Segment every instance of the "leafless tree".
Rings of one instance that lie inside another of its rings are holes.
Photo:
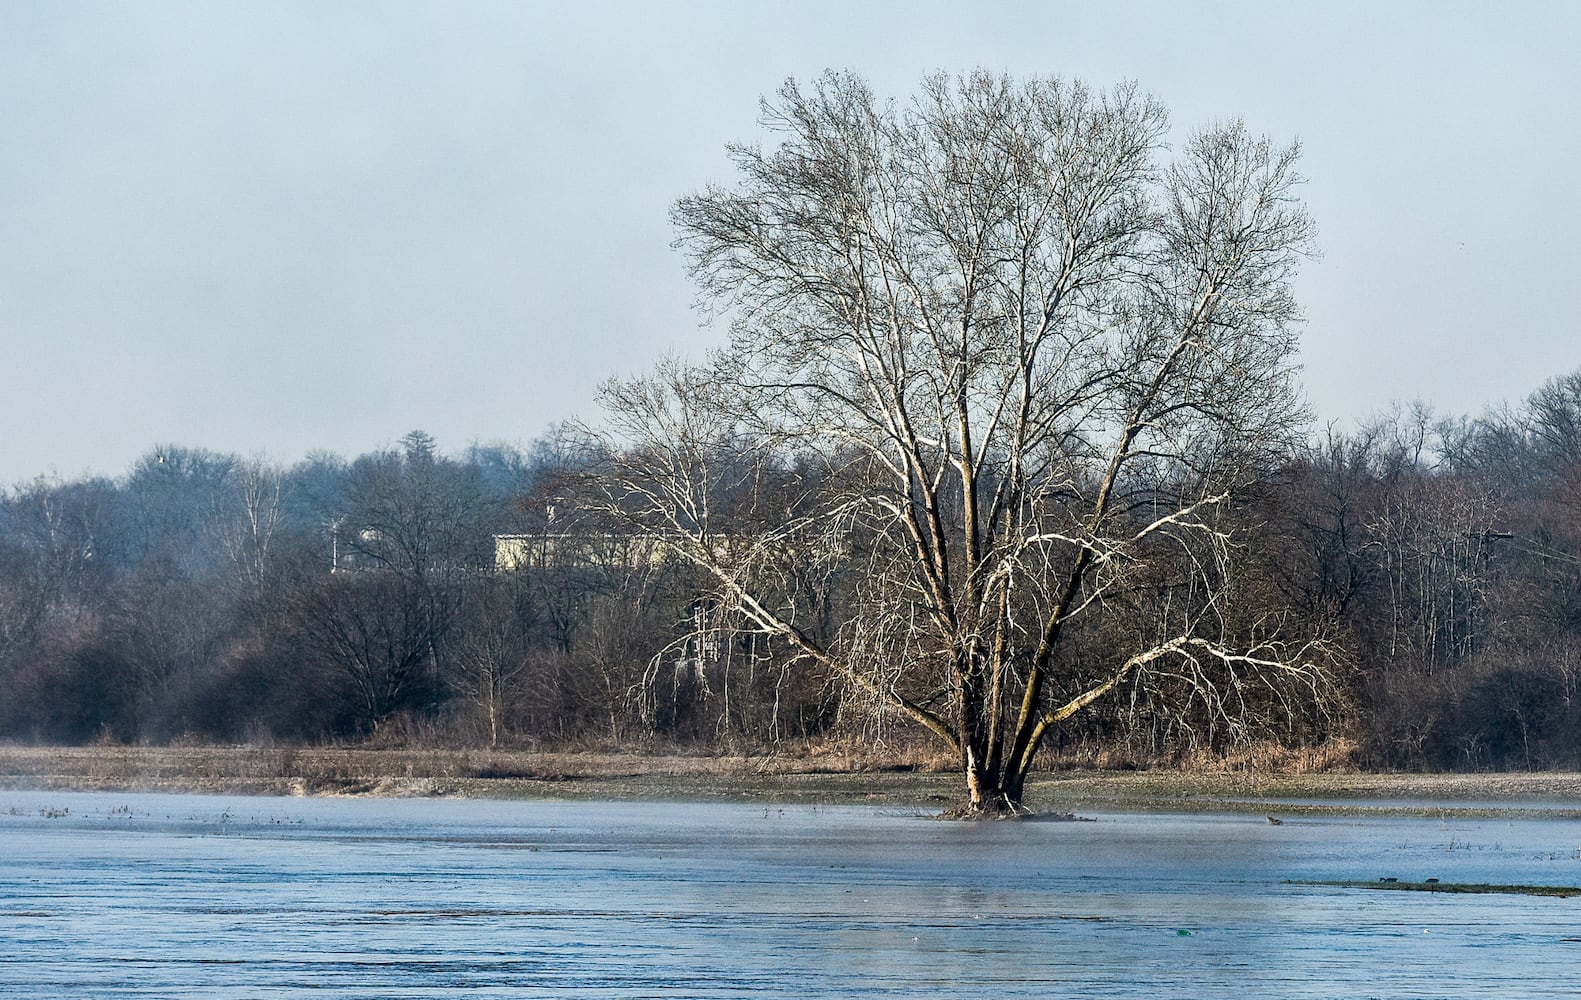
[[[420,581],[449,581],[465,570],[489,565],[493,558],[489,545],[494,513],[482,487],[477,468],[439,455],[433,437],[415,430],[402,438],[402,449],[361,456],[346,472],[342,507],[334,514],[341,531],[339,542],[358,566],[383,568],[406,574]]]
[[[1269,701],[1290,711],[1325,696],[1329,682],[1322,643],[1284,631],[1281,615],[1235,604],[1236,543],[1221,515],[1234,495],[1282,456],[1305,413],[1292,379],[1298,313],[1289,282],[1310,244],[1313,226],[1297,196],[1297,147],[1278,147],[1233,121],[1196,132],[1163,163],[1164,107],[1129,84],[1105,91],[1061,79],[932,76],[908,103],[883,102],[857,76],[828,73],[807,88],[790,81],[762,109],[774,146],[731,146],[739,182],[679,200],[673,215],[703,297],[732,322],[731,345],[702,367],[669,362],[649,377],[609,383],[601,448],[612,457],[598,477],[602,508],[707,571],[749,626],[791,645],[799,656],[929,730],[960,760],[972,814],[1019,810],[1034,758],[1051,728],[1127,685],[1172,683],[1231,729]],[[785,586],[788,567],[828,567],[861,561],[829,628]],[[1067,638],[1078,628],[1110,637],[1113,645],[1073,649]],[[1183,572],[1153,572],[1165,552]]]
[[[1529,417],[1530,438],[1542,464],[1549,472],[1562,472],[1581,464],[1581,370],[1568,375],[1551,379],[1529,396],[1526,406]]]
[[[1490,563],[1495,543],[1506,537],[1504,503],[1497,486],[1473,477],[1414,477],[1390,490],[1368,527],[1382,565],[1382,576],[1388,586],[1389,656],[1416,661],[1429,675],[1436,669],[1471,656],[1485,644],[1489,624],[1485,612],[1493,579]]]
[[[423,690],[433,674],[429,668],[434,648],[442,641],[449,624],[448,616],[436,614],[431,592],[411,577],[393,573],[339,574],[298,589],[289,596],[283,619],[292,627],[301,649],[353,695],[358,726],[370,733],[396,713],[426,705],[431,693]]]
[[[483,577],[475,585],[450,663],[449,684],[453,691],[476,709],[488,731],[490,748],[497,746],[506,728],[509,707],[519,697],[532,651],[529,631],[536,614],[519,574],[508,574],[493,578]]]
[[[262,590],[270,568],[271,548],[284,516],[282,474],[259,457],[237,464],[233,476],[232,496],[228,500],[225,511],[229,516],[217,523],[219,540],[246,590],[255,593]]]

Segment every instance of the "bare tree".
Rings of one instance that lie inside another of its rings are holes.
[[[1526,407],[1529,417],[1530,439],[1546,470],[1553,474],[1581,464],[1581,370],[1564,376],[1551,379],[1527,398]]]
[[[1234,494],[1277,461],[1304,415],[1293,380],[1296,308],[1288,285],[1313,230],[1297,195],[1297,147],[1279,148],[1233,121],[1194,133],[1171,162],[1160,165],[1166,110],[1131,85],[1103,92],[1065,80],[933,76],[907,104],[879,101],[860,78],[831,72],[806,89],[791,81],[762,110],[777,145],[731,147],[739,183],[681,199],[674,208],[681,241],[704,297],[733,321],[730,346],[701,369],[670,362],[650,377],[608,384],[603,450],[612,456],[598,481],[604,510],[707,570],[747,624],[933,733],[959,760],[973,814],[1019,810],[1032,761],[1052,727],[1127,685],[1171,683],[1232,731],[1271,702],[1292,713],[1324,696],[1329,682],[1321,642],[1284,634],[1282,616],[1235,604],[1236,542],[1222,515]],[[788,566],[831,566],[844,559],[862,563],[829,628],[785,587]],[[1068,640],[1077,629],[1106,640],[1076,649]],[[1181,572],[1150,571],[1167,551]]]
[[[462,571],[492,564],[489,544],[496,515],[480,482],[478,467],[439,456],[433,437],[416,430],[402,438],[402,449],[364,455],[351,465],[345,477],[342,507],[333,514],[342,531],[340,542],[360,566],[390,569],[423,581],[452,579]]]
[[[356,711],[356,725],[364,732],[373,732],[395,713],[424,706],[433,694],[424,688],[431,678],[430,659],[449,626],[448,617],[437,615],[428,590],[410,577],[392,573],[340,574],[300,588],[290,595],[283,615],[301,649],[350,694]]]
[[[0,497],[0,524],[18,562],[9,569],[12,576],[27,578],[43,599],[51,603],[90,601],[102,595],[126,563],[123,499],[109,480],[95,479],[67,483],[41,478]]]
[[[133,564],[166,563],[185,576],[212,573],[223,565],[222,549],[214,544],[215,529],[233,489],[237,463],[236,457],[199,448],[159,445],[139,459],[128,476],[122,491],[128,506],[123,543]]]
[[[1469,658],[1486,644],[1489,626],[1485,611],[1494,576],[1490,563],[1495,543],[1510,536],[1501,529],[1507,518],[1497,485],[1468,476],[1454,477],[1412,477],[1389,491],[1367,527],[1380,559],[1383,580],[1387,583],[1390,638],[1388,652],[1390,659],[1409,659],[1430,674],[1436,669]]]
[[[263,589],[271,566],[271,547],[282,522],[285,509],[281,474],[260,457],[237,463],[233,476],[234,484],[225,511],[229,516],[218,524],[219,537],[238,577],[249,592],[257,593]]]
[[[475,708],[489,731],[489,747],[496,747],[506,727],[508,708],[519,697],[531,652],[529,630],[536,616],[520,574],[481,578],[474,587],[450,663],[449,682],[452,689]]]

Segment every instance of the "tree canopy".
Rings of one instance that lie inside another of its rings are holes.
[[[807,87],[791,81],[761,107],[772,144],[731,146],[737,182],[680,199],[674,210],[680,243],[706,301],[732,324],[729,345],[702,367],[670,363],[649,377],[609,384],[604,504],[634,529],[659,536],[709,573],[749,627],[784,639],[802,655],[921,723],[959,756],[973,811],[1019,808],[1026,773],[1050,727],[1125,684],[1166,685],[1173,697],[1204,702],[1214,723],[1232,727],[1301,715],[1330,693],[1324,646],[1237,592],[1231,504],[1287,455],[1305,420],[1293,368],[1298,311],[1289,286],[1314,229],[1298,195],[1297,146],[1278,146],[1234,121],[1200,129],[1169,155],[1165,108],[1130,84],[1104,90],[1057,78],[1014,79],[984,72],[927,78],[909,102],[882,101],[854,74],[828,73]],[[822,630],[787,585],[784,566],[861,551],[865,569],[847,582],[834,621]],[[1063,655],[1072,629],[1103,637],[1104,654]]]

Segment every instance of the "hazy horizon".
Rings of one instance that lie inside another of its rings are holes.
[[[674,198],[730,176],[725,143],[758,140],[757,101],[785,79],[848,67],[900,100],[933,70],[1062,74],[1103,86],[1132,78],[1170,107],[1178,130],[1233,116],[1280,141],[1300,138],[1321,256],[1303,270],[1305,385],[1319,422],[1351,420],[1417,398],[1451,414],[1474,414],[1581,367],[1574,282],[1581,200],[1569,173],[1581,150],[1581,123],[1569,105],[1581,86],[1581,7],[1553,2],[1491,9],[1469,4],[1408,3],[1270,7],[1248,3],[1070,5],[831,4],[597,3],[570,8],[506,3],[23,3],[0,6],[0,110],[12,131],[0,165],[0,345],[5,357],[0,487],[44,475],[120,474],[159,442],[294,462],[313,450],[353,455],[393,444],[415,427],[432,433],[447,454],[475,442],[529,442],[558,420],[593,416],[593,388],[608,375],[641,371],[666,352],[699,354],[725,334],[701,325],[667,215]]]

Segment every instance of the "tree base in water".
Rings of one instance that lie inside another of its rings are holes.
[[[944,812],[942,818],[968,820],[995,820],[1032,818],[1035,814],[1022,803],[1011,800],[1004,796],[999,796],[976,803],[966,801]]]

